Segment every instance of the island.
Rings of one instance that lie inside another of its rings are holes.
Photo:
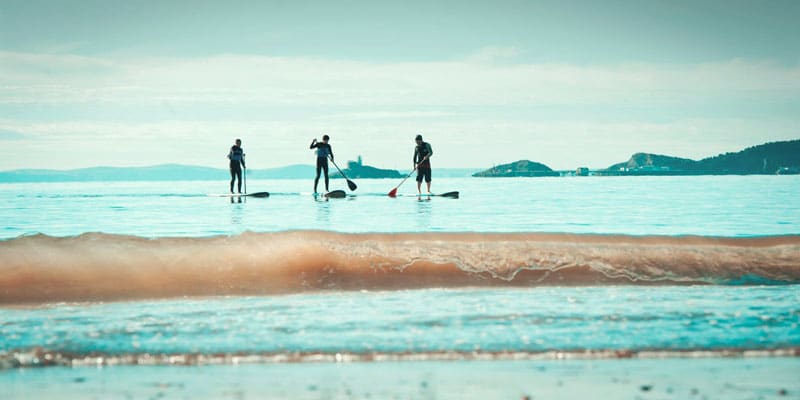
[[[738,175],[761,174],[796,174],[800,166],[800,140],[773,142],[750,147],[738,152],[721,154],[713,157],[708,157],[697,161],[689,159],[646,153],[635,153],[628,161],[612,165],[605,170],[595,172],[599,175]]]
[[[553,170],[546,165],[528,160],[520,160],[515,162],[496,166],[484,171],[478,172],[472,175],[474,177],[543,177],[560,176],[561,174]]]
[[[561,176],[642,176],[709,175],[791,175],[800,174],[800,139],[787,141],[772,142],[750,147],[738,152],[730,152],[699,160],[642,152],[633,154],[627,161],[614,164],[605,169],[591,170],[586,167],[579,167],[573,170],[554,171],[544,164],[528,160],[523,160],[501,165],[473,174],[474,177],[538,177]]]
[[[370,179],[393,178],[403,178],[402,174],[396,170],[388,169],[381,169],[363,164],[362,156],[358,156],[357,161],[348,161],[347,167],[343,171],[348,178],[353,179]],[[331,178],[342,178],[341,174],[337,172],[331,175]]]

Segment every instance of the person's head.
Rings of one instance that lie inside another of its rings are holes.
[[[322,140],[327,143],[329,141],[330,137],[326,134],[327,135],[323,135]]]
[[[235,140],[235,144],[238,146],[242,145],[241,144],[241,139],[236,138],[238,139]]]
[[[417,144],[421,144],[423,141],[422,135],[420,135],[418,134],[415,139],[415,140]]]

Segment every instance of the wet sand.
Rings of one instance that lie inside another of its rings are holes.
[[[119,399],[131,398],[154,399],[255,399],[266,398],[289,399],[549,399],[557,398],[636,399],[800,399],[800,357],[767,358],[703,358],[519,361],[426,361],[355,363],[299,363],[185,367],[163,366],[65,367],[12,369],[0,372],[0,398]]]

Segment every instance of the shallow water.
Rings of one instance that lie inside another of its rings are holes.
[[[678,286],[656,287],[548,287],[525,289],[444,289],[368,292],[336,292],[278,296],[124,302],[96,304],[59,304],[33,309],[0,309],[4,337],[0,351],[40,346],[57,353],[84,355],[177,354],[206,354],[229,353],[269,356],[302,353],[367,355],[372,354],[415,354],[436,359],[437,353],[506,352],[533,353],[625,350],[635,352],[709,351],[800,348],[800,289],[796,285],[773,287]]]
[[[238,234],[245,231],[264,232],[291,230],[328,230],[342,232],[544,232],[655,235],[745,236],[799,234],[800,227],[800,176],[694,176],[690,177],[584,177],[562,178],[453,178],[436,180],[433,187],[436,192],[460,191],[460,199],[401,197],[392,199],[385,195],[399,182],[392,180],[358,180],[358,189],[347,199],[317,201],[310,193],[311,180],[255,180],[247,182],[250,192],[269,191],[273,195],[266,199],[249,198],[240,203],[232,199],[206,196],[225,191],[226,182],[113,182],[0,184],[0,238],[12,238],[23,234],[42,233],[54,236],[74,235],[86,232],[116,233],[147,237],[182,236],[197,237]],[[398,191],[402,195],[414,195],[417,189],[409,182]],[[347,189],[342,180],[333,180],[332,188]]]

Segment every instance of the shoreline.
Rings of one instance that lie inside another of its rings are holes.
[[[573,360],[577,361],[630,359],[639,360],[710,359],[800,358],[800,347],[789,347],[774,349],[740,349],[732,348],[710,349],[652,349],[634,350],[626,349],[542,351],[538,352],[514,351],[478,351],[380,352],[360,353],[344,352],[328,353],[324,352],[232,353],[139,353],[117,354],[57,352],[38,348],[33,350],[0,352],[0,370],[58,367],[78,368],[87,367],[164,366],[220,366],[294,364],[366,364],[428,362],[488,362]]]
[[[546,398],[585,398],[588,392],[594,398],[616,399],[641,398],[677,399],[698,398],[714,399],[799,398],[800,382],[795,379],[800,365],[800,357],[784,358],[765,358],[565,360],[543,361],[453,361],[362,363],[308,363],[228,366],[218,365],[166,368],[162,366],[123,366],[112,368],[49,368],[8,371],[0,374],[0,384],[9,398],[57,398],[62,399],[97,398],[212,398],[361,399],[394,398],[455,399],[472,398],[537,399]]]

